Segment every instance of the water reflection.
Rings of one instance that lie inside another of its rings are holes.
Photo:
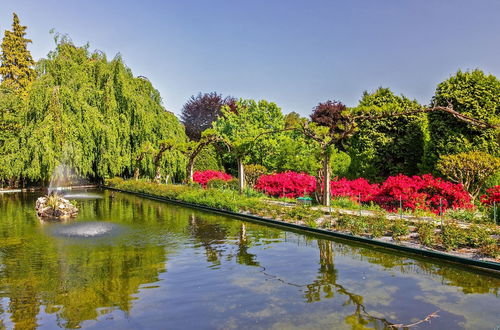
[[[36,196],[31,194],[0,195],[0,328],[31,329],[53,325],[51,320],[64,329],[91,325],[97,328],[105,322],[113,322],[107,327],[122,328],[136,322],[146,328],[177,327],[246,327],[261,328],[284,327],[388,328],[393,324],[414,322],[439,309],[440,318],[430,324],[420,324],[426,328],[487,327],[495,324],[495,306],[499,301],[500,281],[497,277],[419,258],[414,258],[376,248],[307,236],[121,194],[110,197],[107,191],[99,199],[81,200],[79,217],[69,225],[41,224],[32,209]],[[116,235],[78,239],[60,232],[61,228],[71,232],[86,233],[97,224],[120,233]],[[145,306],[161,306],[162,313]]]

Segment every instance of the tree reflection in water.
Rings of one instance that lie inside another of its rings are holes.
[[[472,293],[498,296],[500,278],[462,269],[453,265],[439,263],[386,250],[322,239],[315,236],[292,233],[274,228],[147,200],[130,195],[118,194],[112,199],[104,191],[104,199],[82,202],[78,219],[89,221],[111,221],[133,229],[130,237],[95,242],[53,237],[47,234],[33,212],[34,199],[18,194],[0,197],[0,329],[12,326],[18,329],[35,329],[47,314],[52,314],[61,328],[78,328],[87,320],[98,320],[107,314],[120,311],[133,321],[132,304],[143,284],[158,282],[161,273],[167,271],[167,261],[174,265],[178,254],[184,271],[203,270],[210,272],[195,272],[195,281],[223,279],[220,289],[229,294],[220,303],[231,303],[230,296],[234,293],[240,303],[241,287],[246,295],[249,282],[251,287],[263,284],[260,291],[253,291],[247,296],[250,303],[274,299],[287,314],[296,306],[328,315],[338,313],[343,315],[345,323],[354,327],[388,328],[393,324],[374,310],[370,302],[373,297],[370,292],[363,291],[366,287],[353,285],[345,275],[346,260],[354,270],[366,269],[385,274],[392,273],[416,286],[424,282],[441,285],[445,291],[457,286],[459,294],[441,295],[445,297],[461,298]],[[308,257],[297,262],[295,251],[289,243],[299,242],[298,251]],[[181,254],[180,247],[202,254],[201,261],[191,259],[192,253]],[[165,288],[177,276],[170,271],[165,277]],[[301,271],[309,281],[289,280]],[[188,281],[185,287],[169,288],[180,292],[180,296],[190,289]],[[177,301],[169,301],[168,294],[161,297],[161,303],[177,305]],[[233,276],[240,284],[249,279],[246,286],[236,286],[231,280]],[[217,317],[242,316],[235,314],[227,315],[221,312]],[[426,294],[418,287],[414,293],[421,295]],[[326,306],[337,310],[320,310]],[[208,317],[216,317],[211,309]],[[421,319],[426,315],[411,315]],[[228,265],[223,272],[219,271],[224,265]],[[276,289],[270,294],[266,288]],[[305,240],[307,247],[300,246]],[[141,296],[147,304],[149,299]],[[243,267],[233,267],[234,263]],[[272,280],[280,284],[272,285]],[[201,315],[203,311],[194,309]]]

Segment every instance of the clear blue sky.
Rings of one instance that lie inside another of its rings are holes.
[[[166,108],[179,114],[184,102],[193,94],[212,91],[244,98],[265,99],[276,102],[285,112],[296,111],[306,115],[318,102],[330,99],[339,100],[350,106],[356,105],[363,91],[383,86],[428,104],[437,84],[460,69],[480,68],[500,77],[500,0],[367,0],[315,1],[273,0],[231,1],[206,0],[192,1],[104,1],[4,0],[0,14],[0,29],[10,28],[12,12],[16,11],[24,25],[28,25],[28,37],[34,40],[30,48],[35,59],[43,57],[54,47],[53,37],[48,33],[51,28],[69,35],[78,46],[89,41],[91,48],[102,50],[111,58],[119,51],[134,74],[148,77],[161,94]]]

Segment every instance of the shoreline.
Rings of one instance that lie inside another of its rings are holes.
[[[433,258],[481,270],[500,275],[500,262],[469,258],[460,253],[452,253],[428,248],[424,248],[411,243],[405,244],[389,242],[382,239],[375,239],[343,233],[339,231],[321,229],[282,221],[263,217],[247,213],[235,212],[187,202],[150,194],[120,189],[108,186],[102,185],[101,188],[135,195],[150,199],[184,206],[203,210],[234,217],[245,220],[262,223],[269,225],[316,234],[332,238],[338,238],[365,244],[374,245],[393,250],[408,252],[414,254]]]
[[[32,187],[28,188],[8,189],[0,189],[0,193],[7,193],[26,192],[33,192],[46,190],[49,188],[47,187]],[[98,188],[101,186],[97,184],[93,184],[95,185],[83,185],[64,187],[59,187],[63,189],[59,189],[61,190],[68,190],[87,189]]]

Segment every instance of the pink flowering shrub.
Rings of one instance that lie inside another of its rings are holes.
[[[226,181],[230,181],[232,178],[232,176],[226,173],[218,171],[210,170],[206,170],[204,171],[196,171],[193,175],[193,181],[194,181],[202,185],[202,187],[206,188],[208,181],[212,180],[213,179],[220,179]]]
[[[331,197],[349,197],[355,201],[368,202],[373,200],[374,196],[376,196],[381,188],[376,184],[370,184],[367,180],[363,178],[359,178],[354,180],[349,180],[345,178],[340,179],[331,181],[330,188],[331,186]]]
[[[487,188],[486,194],[482,195],[480,199],[482,204],[487,205],[493,205],[494,201],[497,205],[500,205],[500,185],[497,185],[493,187],[488,189]]]
[[[316,185],[316,178],[305,173],[300,173],[290,171],[286,172],[260,176],[257,180],[255,187],[255,189],[265,193],[268,195],[276,197],[283,197],[294,198],[311,194],[315,191]]]

